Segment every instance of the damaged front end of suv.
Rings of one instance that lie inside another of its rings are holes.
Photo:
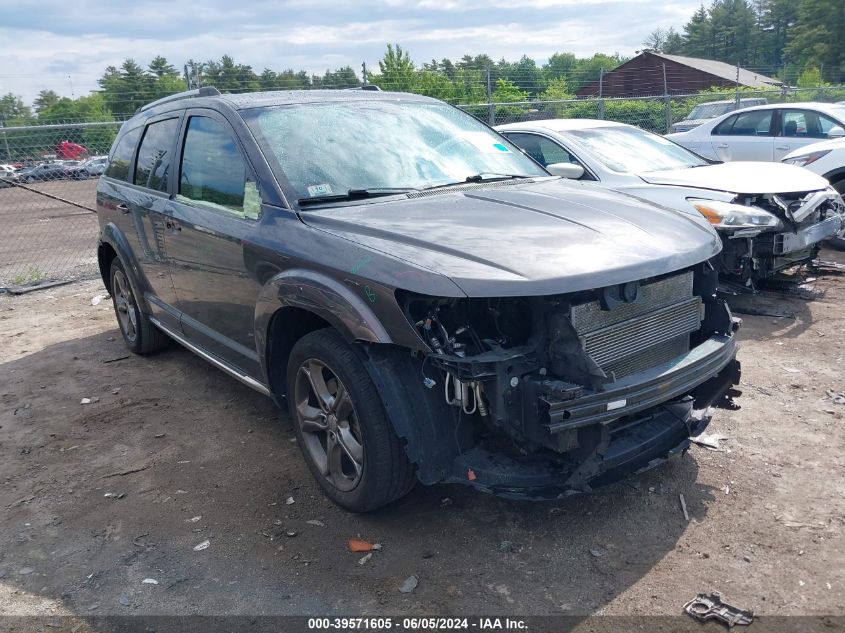
[[[734,335],[740,323],[716,296],[717,274],[706,262],[672,273],[591,290],[548,296],[489,298],[436,298],[399,290],[396,298],[426,348],[401,362],[386,359],[382,367],[405,365],[408,369],[393,376],[374,370],[375,379],[387,393],[398,379],[408,392],[395,400],[408,403],[416,418],[432,415],[431,422],[414,428],[408,446],[426,445],[417,476],[425,483],[444,482],[464,483],[498,495],[519,498],[554,498],[587,490],[633,472],[648,469],[687,449],[690,439],[709,423],[710,407],[733,408],[731,397],[740,377]],[[393,407],[394,420],[404,413]],[[379,367],[379,350],[371,350]]]

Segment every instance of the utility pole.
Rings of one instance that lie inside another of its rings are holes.
[[[183,66],[184,78],[187,90],[192,90],[192,82],[189,73],[187,64],[186,62]]]
[[[662,65],[664,92],[664,107],[665,113],[666,133],[670,133],[672,124],[671,105],[669,95],[665,61]]]
[[[736,69],[736,86],[735,91],[736,89],[735,101],[736,107],[739,108],[740,101],[739,84],[739,75],[740,71],[739,62],[737,62]]]
[[[7,134],[5,130],[5,125],[3,121],[0,121],[0,131],[2,131],[5,149],[6,154],[8,162],[12,163],[12,158],[9,147],[8,141]]]
[[[363,84],[364,86],[368,85],[368,80],[367,73],[366,62],[362,62],[362,70]]]
[[[492,100],[491,76],[489,64],[486,70],[486,86],[488,101],[488,121],[491,126],[495,125],[495,111]]]
[[[603,98],[603,75],[604,73],[603,68],[600,68],[599,86],[598,97],[599,99],[597,111],[597,118],[603,121],[605,110]]]

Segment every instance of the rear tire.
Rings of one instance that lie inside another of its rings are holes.
[[[110,270],[110,286],[113,304],[119,327],[126,346],[134,353],[144,355],[159,351],[168,345],[170,339],[154,326],[147,315],[140,310],[132,283],[119,258],[115,257],[112,262]]]
[[[380,396],[363,363],[348,343],[333,329],[323,329],[306,334],[294,346],[289,357],[287,371],[287,402],[299,443],[309,469],[328,497],[336,504],[352,512],[365,512],[379,508],[407,494],[416,482],[415,471],[387,416]]]

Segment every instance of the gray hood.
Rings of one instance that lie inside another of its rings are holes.
[[[719,252],[722,246],[716,232],[674,211],[648,204],[628,196],[589,185],[560,179],[520,185],[488,186],[458,192],[445,190],[429,196],[310,210],[299,214],[306,224],[449,277],[469,296],[499,296],[540,295],[572,292],[640,279],[677,270],[707,260]]]
[[[726,163],[684,169],[646,172],[638,174],[641,179],[651,184],[667,185],[724,191],[738,194],[757,195],[771,193],[797,193],[824,189],[828,187],[828,182],[820,176],[806,169],[793,165],[769,162],[735,161]]]

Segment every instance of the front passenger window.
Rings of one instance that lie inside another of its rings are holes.
[[[255,219],[258,215],[255,203],[257,195],[254,183],[246,180],[246,166],[238,146],[229,131],[214,119],[201,116],[192,116],[189,120],[182,157],[179,188],[180,196],[237,216]]]

